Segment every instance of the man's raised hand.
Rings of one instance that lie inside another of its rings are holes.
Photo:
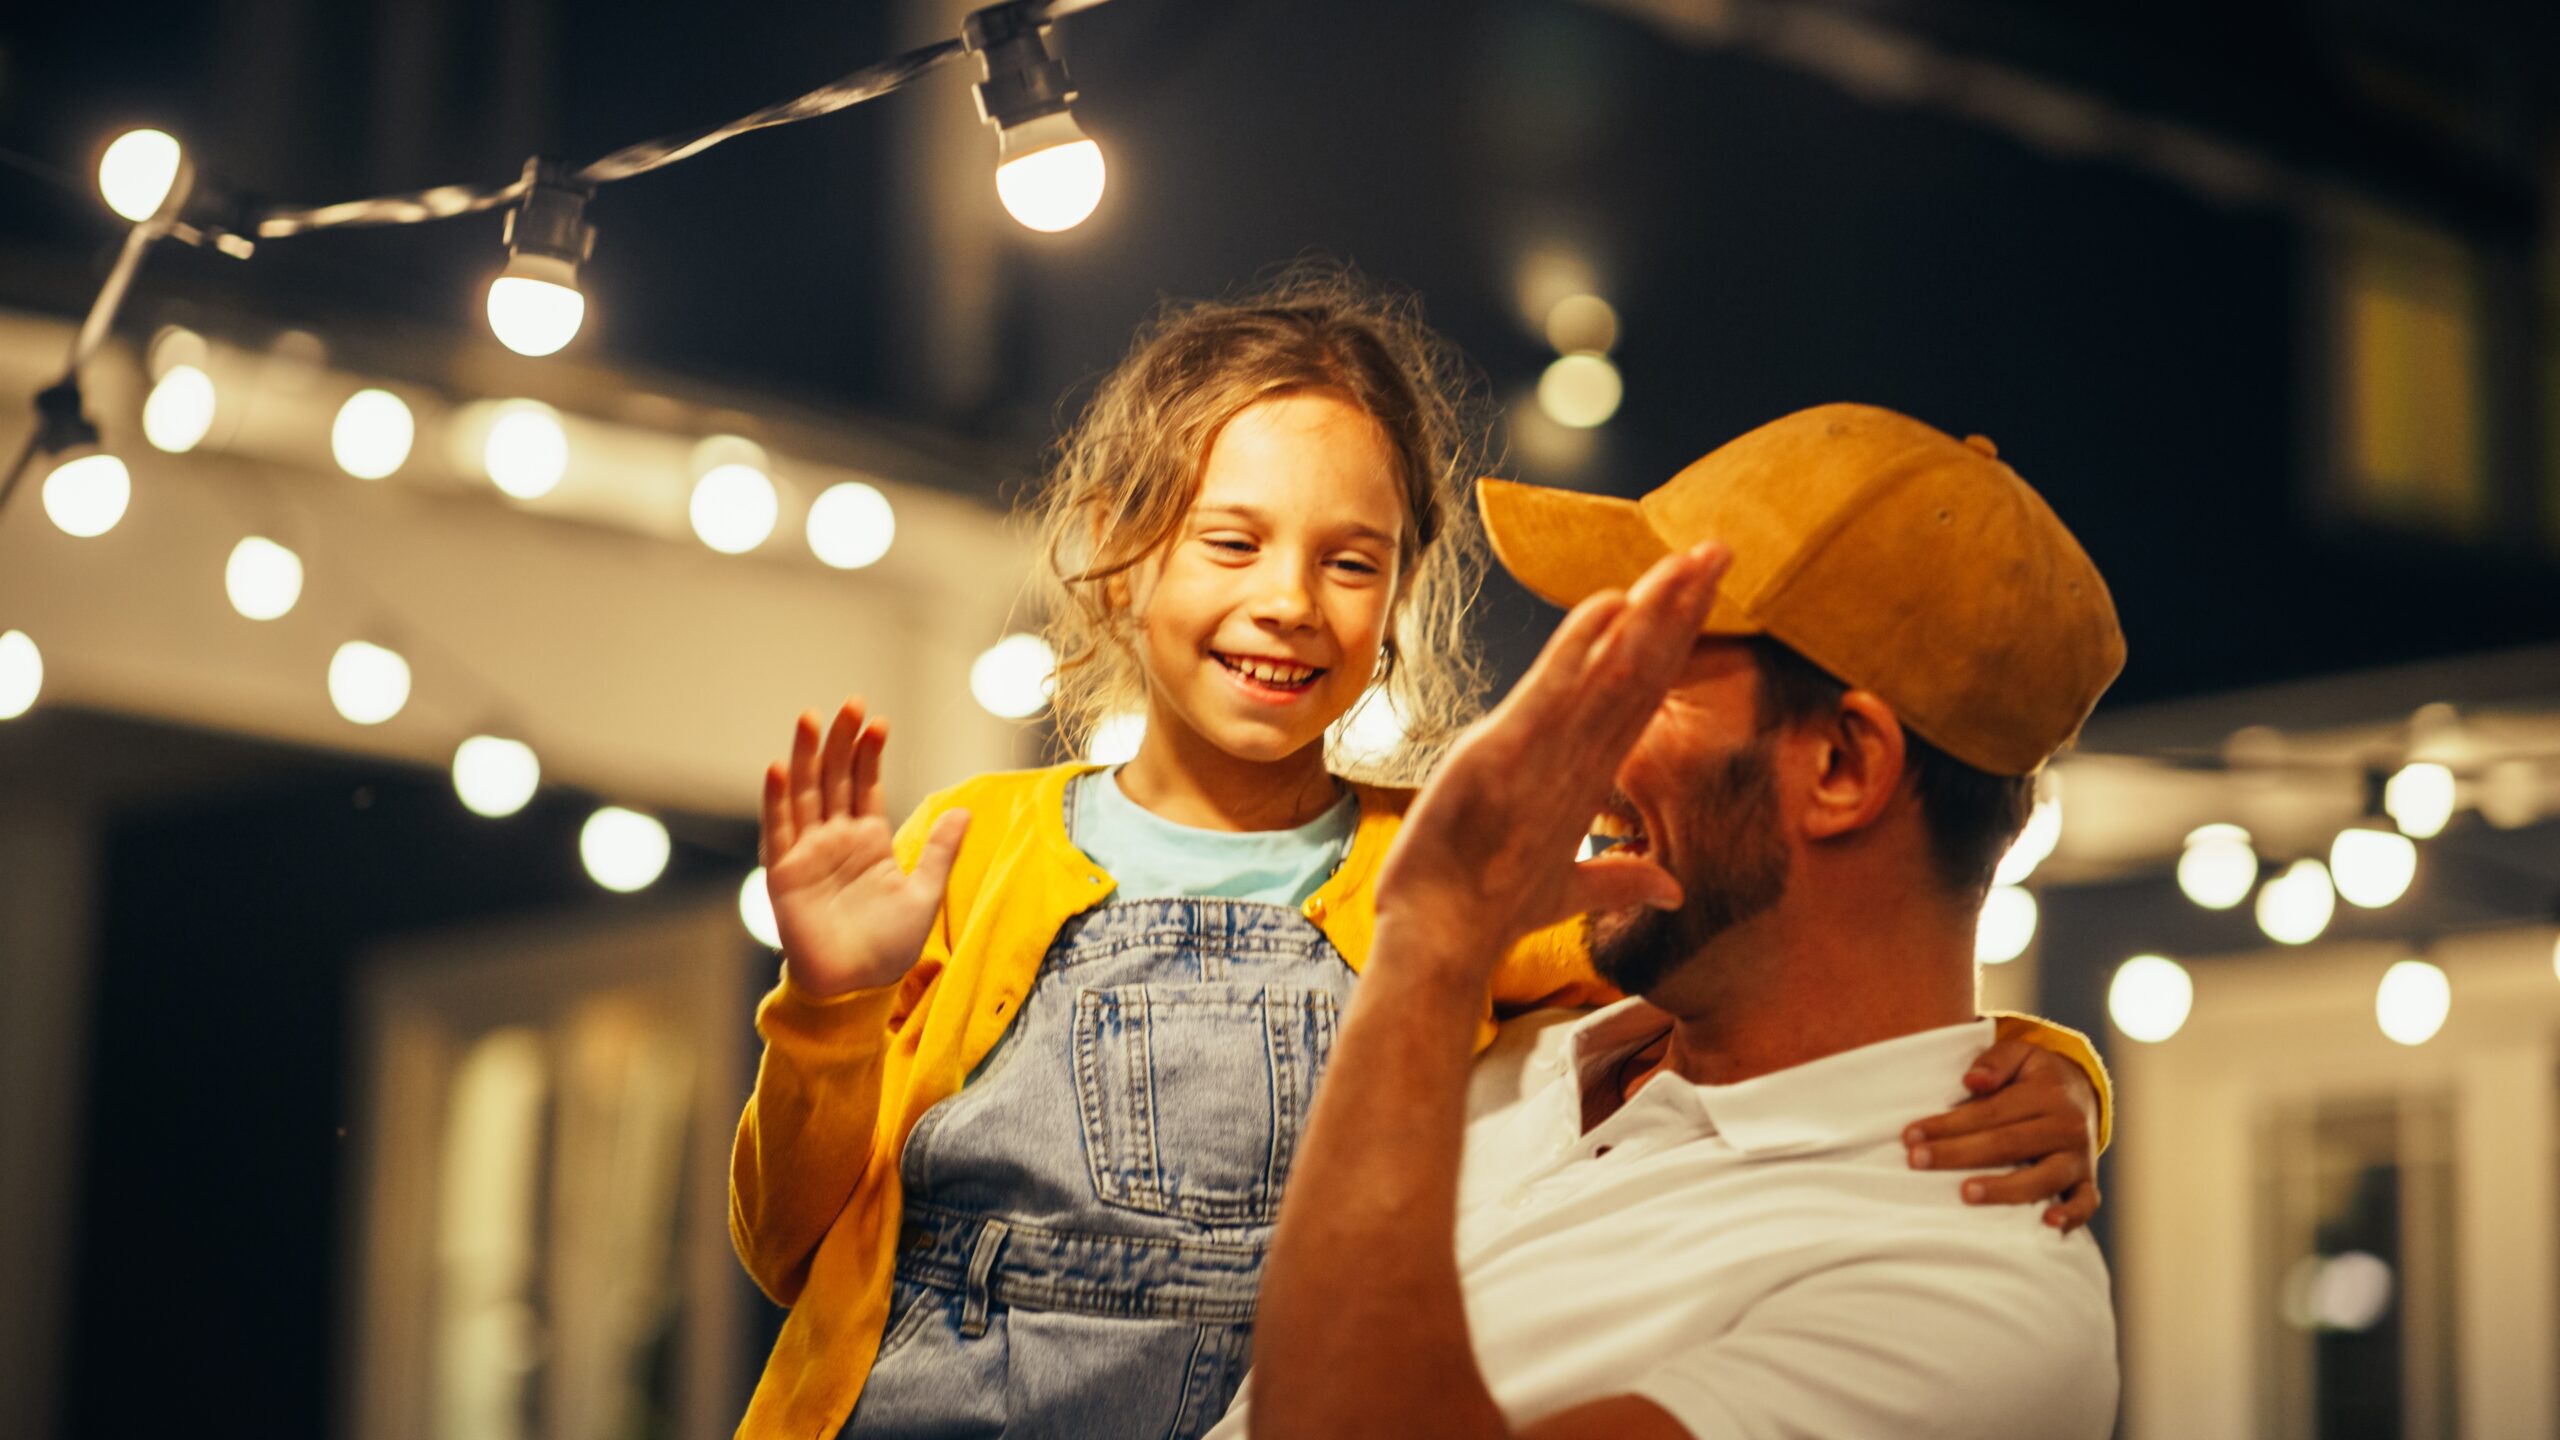
[[[799,716],[788,763],[769,765],[763,781],[760,852],[791,983],[819,998],[895,982],[915,965],[939,908],[969,817],[958,809],[938,816],[910,874],[896,859],[879,780],[887,722],[875,718],[866,723],[862,701],[847,700],[823,735],[815,711]]]
[[[1382,872],[1378,901],[1381,925],[1408,926],[1407,937],[1490,968],[1520,936],[1574,914],[1644,905],[1673,909],[1682,899],[1676,881],[1652,861],[1608,854],[1576,864],[1575,848],[1613,787],[1616,771],[1685,665],[1730,557],[1724,546],[1711,542],[1663,558],[1628,590],[1597,593],[1573,607],[1514,691],[1459,741],[1414,803]]]

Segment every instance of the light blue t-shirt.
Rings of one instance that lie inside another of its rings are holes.
[[[1321,886],[1347,854],[1359,817],[1356,795],[1347,793],[1313,821],[1289,830],[1252,832],[1211,831],[1170,822],[1131,801],[1119,787],[1116,768],[1076,776],[1069,789],[1068,826],[1073,843],[1117,881],[1112,901],[1181,897],[1234,899],[1297,906]]]

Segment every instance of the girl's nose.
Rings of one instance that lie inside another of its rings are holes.
[[[1312,622],[1316,612],[1308,588],[1294,571],[1265,585],[1251,607],[1251,614],[1255,620],[1289,628],[1300,628]]]

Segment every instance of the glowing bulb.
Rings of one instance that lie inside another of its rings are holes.
[[[780,950],[782,943],[767,881],[767,870],[760,865],[746,877],[739,890],[738,907],[742,923],[752,937],[767,948]]]
[[[1024,719],[1046,706],[1056,661],[1051,647],[1038,636],[1019,632],[1007,635],[977,657],[972,663],[969,680],[972,696],[990,713],[1004,719]]]
[[[362,641],[350,641],[337,648],[328,671],[328,688],[334,706],[345,719],[358,725],[376,725],[393,718],[405,705],[411,690],[411,671],[405,659],[396,652]]]
[[[2388,1038],[2404,1046],[2421,1046],[2436,1035],[2448,1017],[2451,997],[2448,976],[2437,966],[2424,960],[2405,959],[2392,964],[2385,973],[2376,992],[2376,1014],[2378,1026]]]
[[[663,824],[651,816],[620,807],[606,806],[594,811],[581,829],[580,854],[589,876],[602,887],[620,893],[631,893],[647,887],[661,876],[671,856],[671,841]]]
[[[1079,225],[1097,209],[1106,184],[1106,168],[1100,148],[1082,132],[1068,112],[1060,111],[1000,130],[996,185],[1002,205],[1018,222],[1035,231],[1058,232]]]
[[[182,148],[173,135],[154,129],[137,129],[122,134],[105,149],[99,168],[99,185],[102,197],[113,211],[130,222],[141,223],[157,213],[175,182],[182,160]]]
[[[2186,969],[2175,961],[2158,955],[2137,955],[2120,965],[2110,985],[2108,1003],[2110,1016],[2119,1031],[2139,1042],[2158,1043],[2173,1037],[2188,1019],[2193,1005],[2193,983]]]
[[[1344,762],[1353,764],[1381,762],[1394,754],[1404,743],[1407,727],[1391,698],[1383,689],[1373,686],[1356,705],[1340,725],[1334,744],[1335,755]]]
[[[540,787],[540,765],[534,750],[520,741],[489,735],[473,735],[457,746],[452,765],[453,784],[464,806],[476,814],[490,818],[504,818],[520,812]]]
[[[43,505],[49,518],[68,535],[92,539],[112,529],[125,514],[131,497],[130,474],[122,460],[102,451],[92,450],[61,462],[48,475],[42,490]]]
[[[1996,886],[1989,891],[1978,921],[1975,952],[1978,964],[2001,964],[2014,960],[2025,951],[2035,935],[2039,909],[2033,893],[2015,886]]]
[[[40,651],[31,637],[15,629],[0,634],[0,721],[16,719],[32,708],[42,688],[43,664]]]
[[[1109,715],[1097,724],[1086,746],[1085,758],[1094,763],[1106,765],[1122,764],[1134,758],[1143,740],[1147,726],[1146,716],[1136,711]]]
[[[209,374],[193,365],[178,364],[163,373],[146,398],[142,419],[145,437],[156,449],[181,454],[199,445],[209,431],[215,415],[216,391]]]
[[[805,527],[810,548],[826,565],[843,570],[859,569],[875,563],[887,553],[895,536],[895,515],[888,499],[877,488],[857,480],[831,486],[813,502]]]
[[[2195,903],[2207,909],[2227,910],[2247,898],[2256,881],[2258,862],[2248,831],[2236,825],[2216,824],[2200,827],[2188,835],[2176,870],[2180,889]]]
[[[2403,834],[2416,839],[2429,838],[2441,832],[2450,819],[2456,804],[2456,780],[2451,770],[2439,763],[2419,762],[2404,766],[2386,782],[2383,806]]]
[[[2255,910],[2257,921],[2263,932],[2280,943],[2292,945],[2308,944],[2324,931],[2334,915],[2336,892],[2326,867],[2316,859],[2298,860],[2260,887]]]
[[[408,405],[387,390],[369,388],[357,392],[343,404],[333,424],[331,439],[333,454],[341,468],[356,479],[377,480],[395,473],[409,457],[416,435],[415,419]]]
[[[2329,863],[2338,895],[2360,908],[2377,909],[2391,905],[2409,890],[2418,861],[2415,842],[2395,831],[2358,826],[2341,831],[2334,840]]]
[[[709,547],[724,554],[741,554],[754,549],[771,535],[779,516],[779,498],[770,478],[762,471],[746,464],[723,464],[712,469],[697,479],[690,502],[690,519],[697,536]]]
[[[297,602],[304,583],[304,569],[296,552],[263,537],[249,536],[236,545],[225,567],[225,590],[236,612],[253,621],[273,620],[289,613]]]
[[[1619,319],[1615,310],[1605,299],[1587,292],[1565,296],[1548,311],[1544,327],[1547,339],[1557,351],[1567,354],[1581,352],[1604,354],[1614,348],[1619,333]]]
[[[570,284],[518,274],[505,274],[492,281],[486,299],[486,311],[493,333],[508,349],[530,358],[554,354],[575,338],[582,325],[587,302],[581,291]]]
[[[2061,832],[2062,819],[2058,777],[2049,774],[2026,822],[1995,870],[1994,885],[2021,885],[2055,849]]]
[[[504,493],[519,500],[535,500],[553,490],[564,476],[568,461],[568,438],[553,408],[531,400],[512,400],[499,407],[482,450],[483,473]]]
[[[1547,366],[1537,386],[1540,409],[1560,424],[1579,429],[1598,427],[1616,414],[1623,397],[1623,382],[1617,367],[1603,355],[1585,353],[1564,355]]]

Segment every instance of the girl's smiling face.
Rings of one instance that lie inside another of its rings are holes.
[[[1134,572],[1133,602],[1149,692],[1149,742],[1176,742],[1195,736],[1240,761],[1277,763],[1321,744],[1326,728],[1354,705],[1374,676],[1396,599],[1402,543],[1410,523],[1396,454],[1380,424],[1338,392],[1302,389],[1264,398],[1238,412],[1220,429],[1203,463],[1198,495],[1167,549]]]

